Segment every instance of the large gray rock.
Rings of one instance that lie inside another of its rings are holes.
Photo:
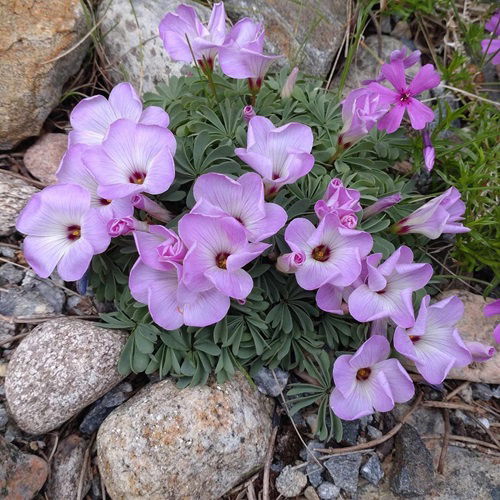
[[[433,485],[434,475],[434,469],[432,456],[421,439],[415,428],[408,424],[404,424],[396,436],[395,445],[394,462],[391,474],[391,488],[394,493],[405,496],[413,496],[424,495],[429,492]]]
[[[147,386],[127,402],[111,413],[100,427],[97,438],[97,448],[99,469],[109,495],[114,499],[136,499],[161,500],[179,498],[201,498],[208,500],[222,497],[225,493],[249,475],[263,466],[271,432],[272,402],[255,390],[242,375],[238,375],[220,387],[213,382],[206,386],[178,389],[170,379]]]
[[[34,497],[44,484],[48,474],[48,467],[46,462],[38,456],[23,453],[13,445],[9,444],[0,436],[0,498],[12,500],[28,500]]]
[[[225,4],[228,14],[235,21],[243,17],[249,17],[264,24],[266,31],[266,40],[269,51],[274,54],[283,54],[294,64],[298,65],[305,73],[320,77],[326,78],[332,66],[333,61],[342,41],[345,31],[347,22],[347,3],[342,0],[311,0],[304,2],[293,0],[226,0]]]
[[[101,328],[91,322],[62,318],[48,321],[36,327],[19,345],[13,355],[9,364],[5,384],[7,403],[13,416],[21,429],[34,434],[41,434],[56,428],[107,392],[123,378],[118,372],[116,368],[120,353],[127,339],[127,332]]]
[[[495,343],[493,338],[492,333],[498,321],[498,316],[485,317],[483,312],[484,306],[488,303],[493,301],[493,299],[485,299],[480,295],[463,290],[451,290],[439,295],[439,300],[454,295],[458,296],[464,304],[465,308],[464,315],[457,325],[457,329],[465,341],[474,341],[495,347],[495,355],[489,361],[482,363],[473,363],[467,367],[459,368],[455,368],[450,371],[448,378],[453,379],[458,379],[495,384],[500,384],[500,344]]]
[[[51,500],[76,500],[78,497],[78,492],[81,474],[83,473],[81,498],[85,497],[91,485],[89,476],[87,472],[82,472],[82,468],[85,466],[84,462],[85,452],[88,445],[84,439],[75,434],[72,434],[59,443],[57,450],[52,463],[51,474],[46,489],[46,493]]]
[[[208,20],[211,11],[206,7],[189,1],[171,0],[103,0],[98,10],[98,18],[102,21],[100,27],[104,35],[103,44],[109,64],[105,69],[115,84],[124,81],[130,81],[139,92],[150,92],[155,90],[156,85],[167,81],[169,76],[179,76],[193,72],[191,65],[181,62],[171,60],[165,50],[159,35],[158,27],[162,19],[168,12],[173,11],[181,4],[187,4],[195,7],[201,19]]]
[[[0,171],[0,237],[4,236],[8,236],[14,233],[16,220],[19,214],[26,204],[29,198],[39,190],[20,179],[12,176],[4,172]]]
[[[380,40],[377,35],[370,35],[364,41],[365,45],[360,45],[356,55],[352,63],[345,82],[342,95],[346,95],[352,90],[362,86],[361,81],[374,79],[379,75],[382,63],[389,62],[390,56],[392,51],[401,49],[404,46],[402,42],[390,36],[381,35]],[[340,72],[333,80],[330,88],[335,90],[339,84],[340,80]],[[413,76],[420,67],[420,63],[418,63],[408,70],[408,74]],[[411,52],[407,47],[407,53]]]
[[[70,76],[77,72],[80,66],[88,45],[88,41],[72,49],[88,30],[81,0],[50,0],[50,7],[47,2],[27,0],[1,1],[0,36],[0,65],[2,69],[0,75],[0,149],[9,149],[25,138],[38,134],[49,113],[58,104],[63,86]]]

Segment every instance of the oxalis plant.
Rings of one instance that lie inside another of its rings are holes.
[[[116,311],[101,315],[105,327],[127,329],[131,333],[118,365],[122,374],[143,372],[175,377],[180,387],[206,383],[212,373],[221,384],[239,370],[249,377],[263,366],[293,371],[306,382],[293,385],[287,393],[290,414],[310,405],[317,405],[319,437],[341,436],[340,418],[350,420],[378,411],[387,411],[415,395],[412,381],[400,360],[414,367],[430,384],[441,384],[451,368],[490,358],[493,348],[463,341],[455,328],[464,308],[457,296],[431,303],[432,268],[418,249],[443,234],[469,231],[461,222],[465,207],[456,188],[428,198],[418,194],[410,181],[387,174],[388,167],[405,157],[407,123],[424,134],[424,168],[433,169],[433,149],[426,129],[435,112],[418,98],[422,92],[438,85],[441,79],[432,64],[424,65],[412,80],[405,71],[419,60],[419,52],[395,51],[375,81],[366,82],[341,102],[316,81],[303,79],[296,68],[265,76],[277,57],[263,54],[264,31],[261,25],[245,17],[227,31],[223,3],[215,4],[207,27],[201,23],[192,7],[183,5],[165,16],[158,29],[170,58],[193,63],[193,74],[159,85],[156,94],[145,94],[143,103],[129,82],[117,85],[107,98],[100,95],[82,100],[72,111],[68,148],[57,173],[58,183],[34,195],[18,219],[17,229],[26,235],[23,254],[39,276],[48,277],[56,268],[61,278],[85,288],[87,281],[97,301],[114,303]]]

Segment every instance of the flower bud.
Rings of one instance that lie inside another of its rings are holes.
[[[124,235],[128,235],[135,231],[143,231],[147,232],[149,227],[147,223],[136,219],[133,217],[125,217],[121,218],[115,218],[110,220],[107,225],[108,233],[111,237],[116,237]]]
[[[294,67],[286,80],[281,92],[281,98],[287,98],[291,97],[299,71],[298,67]]]
[[[254,108],[250,105],[248,105],[243,108],[243,110],[242,115],[244,120],[248,123],[256,114]]]
[[[305,260],[305,256],[304,252],[292,252],[287,254],[281,255],[277,260],[276,267],[278,271],[285,273],[293,273],[302,265]]]
[[[169,222],[172,218],[172,214],[166,209],[157,203],[145,196],[141,194],[137,194],[132,197],[132,204],[134,207],[145,211],[153,217],[162,222]]]
[[[380,199],[368,207],[364,209],[363,216],[363,221],[370,217],[384,211],[400,202],[402,198],[400,192]]]

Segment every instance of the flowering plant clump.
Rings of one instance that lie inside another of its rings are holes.
[[[424,132],[435,113],[418,99],[422,92],[438,85],[440,77],[432,65],[424,65],[410,82],[405,71],[419,60],[419,52],[396,51],[382,67],[380,77],[351,92],[341,103],[317,82],[304,80],[297,69],[266,75],[278,57],[264,53],[264,27],[246,17],[227,30],[223,3],[215,4],[208,25],[201,23],[192,7],[182,5],[163,19],[158,30],[170,58],[193,63],[196,75],[172,79],[142,100],[128,82],[117,85],[108,97],[96,96],[82,100],[72,111],[68,149],[57,173],[58,183],[33,196],[20,216],[16,228],[26,235],[24,246],[26,259],[40,276],[47,277],[56,269],[63,280],[76,281],[79,291],[89,285],[98,301],[114,302],[115,311],[101,316],[106,326],[131,330],[119,366],[120,372],[155,372],[176,377],[180,386],[205,383],[212,372],[221,383],[239,370],[254,373],[263,366],[308,372],[320,385],[300,384],[289,389],[293,411],[313,403],[319,404],[319,434],[339,433],[338,417],[352,420],[375,411],[386,411],[414,396],[414,386],[404,366],[412,366],[431,384],[440,384],[451,369],[491,355],[487,347],[465,344],[455,326],[464,309],[456,296],[433,303],[433,269],[421,249],[430,238],[469,231],[462,223],[465,207],[456,188],[424,199],[414,191],[412,182],[387,174],[388,167],[405,156],[406,128]],[[429,170],[432,145],[427,135],[425,168]]]

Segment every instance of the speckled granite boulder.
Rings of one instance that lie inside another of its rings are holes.
[[[13,355],[9,364],[5,384],[7,402],[11,412],[20,428],[27,432],[38,434],[45,433],[56,428],[108,391],[123,378],[116,369],[119,356],[127,338],[126,332],[101,328],[90,322],[63,318],[46,322],[36,327],[19,345]]]
[[[110,65],[105,69],[114,83],[129,81],[141,92],[150,92],[155,90],[156,85],[167,81],[169,76],[180,76],[194,71],[191,65],[171,60],[165,50],[158,29],[161,20],[168,12],[173,11],[182,3],[194,6],[202,20],[208,20],[211,10],[198,3],[182,0],[104,0],[99,4],[98,17],[101,22],[101,31],[104,35],[103,40],[104,49]]]
[[[221,386],[214,384],[179,390],[171,380],[166,380],[147,386],[126,403],[111,413],[100,427],[97,438],[98,461],[100,472],[109,494],[114,500],[146,498],[150,500],[162,500],[184,498],[198,498],[207,500],[219,498],[246,477],[263,466],[271,430],[272,402],[252,387],[241,374]]]
[[[271,53],[285,55],[293,64],[297,64],[304,73],[323,78],[327,77],[344,35],[347,23],[347,3],[343,0],[310,0],[306,2],[293,0],[226,0],[225,5],[227,11],[233,22],[245,16],[263,23],[266,31],[266,46]]]
[[[14,233],[16,220],[19,214],[26,204],[28,200],[34,193],[38,192],[38,189],[25,182],[24,180],[14,177],[6,173],[0,172],[0,237],[4,236],[8,236]]]

